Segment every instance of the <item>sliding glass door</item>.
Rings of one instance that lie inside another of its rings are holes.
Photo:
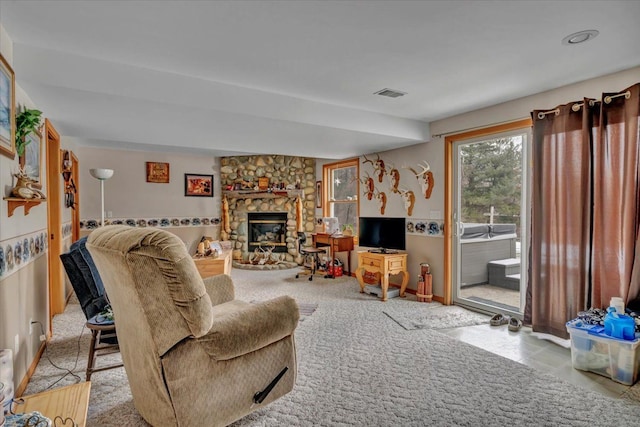
[[[453,252],[453,297],[454,303],[490,312],[517,315],[522,313],[526,288],[528,212],[527,159],[529,130],[519,130],[455,142],[453,148]]]

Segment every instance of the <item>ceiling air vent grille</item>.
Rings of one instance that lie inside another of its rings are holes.
[[[381,90],[374,93],[374,94],[393,98],[397,98],[406,95],[407,93],[387,88]]]

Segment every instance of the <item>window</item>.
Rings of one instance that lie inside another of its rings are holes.
[[[358,217],[359,171],[359,159],[354,159],[323,165],[324,188],[323,194],[324,202],[323,215],[327,217],[337,217],[339,222],[340,226],[351,225],[354,233],[357,237]]]

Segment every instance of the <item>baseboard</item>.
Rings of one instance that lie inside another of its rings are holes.
[[[434,295],[433,298],[434,301],[444,304],[444,298],[439,296]],[[406,288],[404,293],[408,293],[414,295],[416,294],[416,290],[408,288]],[[400,288],[401,286],[397,284],[390,283],[389,286],[391,287]]]
[[[41,358],[46,346],[46,341],[40,342],[40,347],[26,373],[24,377],[19,385],[15,391],[15,397],[19,397],[22,396]]]

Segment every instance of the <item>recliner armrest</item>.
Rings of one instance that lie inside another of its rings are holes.
[[[203,280],[207,293],[211,300],[213,306],[231,301],[235,298],[234,287],[231,277],[225,274],[218,275],[205,278]]]
[[[255,304],[248,304],[214,319],[212,327],[207,334],[197,339],[202,345],[207,354],[217,360],[228,360],[257,350],[282,339],[292,334],[297,326],[299,318],[299,310],[296,301],[288,296],[281,296],[271,300]]]

